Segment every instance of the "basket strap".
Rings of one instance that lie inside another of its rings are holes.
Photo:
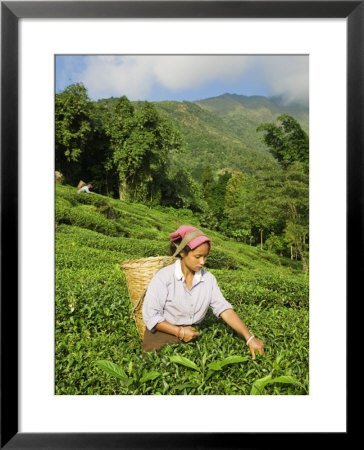
[[[204,234],[202,231],[198,230],[189,233],[184,237],[179,245],[175,251],[173,255],[173,256],[177,256],[191,240],[199,236],[204,236]]]
[[[144,299],[146,294],[147,288],[146,288],[138,301],[136,305],[132,308],[131,312],[131,316],[134,317],[135,314],[137,310],[138,310],[142,303]]]

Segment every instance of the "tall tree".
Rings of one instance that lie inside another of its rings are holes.
[[[105,169],[109,171],[116,171],[118,178],[118,183],[119,199],[128,199],[129,195],[127,179],[128,173],[128,166],[131,166],[131,162],[128,159],[128,152],[126,148],[126,141],[130,136],[135,125],[134,114],[134,108],[126,96],[122,96],[118,101],[115,107],[110,110],[107,120],[105,124],[106,132],[110,139],[110,151],[105,164]]]
[[[281,185],[272,174],[265,174],[265,176],[254,176],[243,174],[238,172],[231,177],[227,185],[225,200],[225,211],[228,217],[228,224],[233,236],[241,236],[260,243],[261,248],[263,249],[264,237],[270,233],[275,232],[279,232],[283,227],[283,216],[278,194]]]
[[[308,172],[309,166],[309,139],[307,134],[301,127],[297,120],[287,114],[283,114],[277,117],[278,125],[274,123],[263,123],[257,127],[257,131],[259,132],[263,131],[265,133],[262,138],[262,140],[268,147],[273,156],[278,160],[282,167],[286,168],[296,162],[300,162],[306,172]]]
[[[55,99],[55,167],[67,176],[67,172],[72,178],[71,174],[77,172],[77,163],[80,159],[80,155],[85,151],[91,130],[90,115],[90,100],[87,94],[87,90],[82,83],[76,83],[68,86],[63,92],[56,94]]]
[[[214,228],[220,230],[226,230],[227,220],[226,216],[224,212],[225,204],[225,200],[227,185],[232,175],[232,174],[226,171],[219,174],[217,181],[213,182],[210,188],[210,193],[207,199],[208,205],[211,212],[215,220],[210,222],[214,224]]]
[[[286,226],[284,232],[284,238],[291,249],[291,257],[293,257],[293,251],[297,253],[302,262],[303,272],[308,269],[309,218],[309,181],[308,174],[303,173],[299,164],[293,164],[285,173],[285,182],[281,191],[280,200],[285,209],[286,215]]]
[[[169,173],[168,190],[165,194],[165,198],[169,200],[164,203],[168,206],[172,206],[176,208],[181,208],[190,209],[195,212],[204,212],[207,208],[207,203],[203,200],[202,187],[201,183],[200,183],[193,178],[188,169],[187,169],[182,165],[178,166],[174,166]]]
[[[109,165],[111,155],[110,144],[110,138],[106,133],[105,126],[109,113],[107,106],[99,102],[92,102],[90,106],[90,115],[91,131],[87,143],[87,149],[81,153],[79,160],[81,178],[87,180],[92,181],[96,192],[103,194],[114,196],[118,194],[118,178],[116,172],[113,167]]]
[[[249,199],[249,179],[247,175],[238,172],[231,176],[227,184],[225,198],[225,213],[228,219],[228,233],[237,238],[244,237],[244,242],[247,237],[252,237],[252,223],[248,207]]]
[[[168,159],[169,150],[180,148],[182,143],[179,133],[164,119],[159,116],[154,106],[148,102],[143,102],[141,108],[136,112],[128,99],[123,96],[110,116],[107,131],[111,140],[112,157],[108,163],[114,166],[119,176],[119,195],[121,199],[144,201],[152,201],[154,197],[160,198],[160,186],[161,180],[165,175]]]

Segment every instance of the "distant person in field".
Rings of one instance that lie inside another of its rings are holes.
[[[89,190],[93,188],[93,185],[91,184],[87,184],[89,185],[85,185],[78,189],[78,193],[80,193],[84,192],[89,194],[93,194],[95,192],[92,192]]]
[[[203,268],[211,248],[211,240],[201,231],[194,227],[183,225],[170,235],[170,254],[178,257],[175,263],[161,269],[156,273],[147,288],[142,310],[143,318],[146,328],[142,345],[142,350],[148,352],[156,349],[157,351],[166,344],[184,343],[192,341],[199,335],[198,326],[203,320],[210,306],[215,315],[222,318],[229,326],[242,335],[248,345],[253,359],[255,359],[255,349],[263,356],[264,351],[263,342],[252,335],[248,329],[233,309],[232,305],[223,296],[219,288],[215,277]]]

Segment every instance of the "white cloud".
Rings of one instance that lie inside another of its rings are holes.
[[[300,102],[307,103],[309,94],[309,83],[308,56],[280,56],[268,56],[260,61],[257,65],[262,83],[265,83],[272,95],[281,95],[286,102]]]
[[[96,98],[125,95],[132,100],[141,100],[147,98],[156,86],[175,92],[202,87],[207,83],[215,81],[238,85],[243,84],[245,75],[254,81],[255,87],[259,81],[262,86],[262,90],[269,92],[273,95],[281,95],[287,101],[308,101],[308,56],[242,56],[220,55],[169,55],[121,56],[105,55],[103,56],[85,56],[85,69],[77,74],[73,74],[73,79],[77,78],[85,84],[91,98]]]
[[[201,87],[204,83],[216,80],[222,80],[231,82],[236,81],[241,77],[250,65],[249,58],[242,56],[171,56],[167,58],[162,56],[155,57],[154,71],[159,81],[168,88],[175,90]]]
[[[95,98],[126,95],[129,99],[139,99],[147,96],[150,92],[153,82],[153,77],[150,76],[150,61],[139,57],[99,56],[88,56],[85,61],[87,68],[82,74],[82,80],[87,88],[91,98]]]

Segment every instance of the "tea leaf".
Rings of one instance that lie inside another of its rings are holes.
[[[105,360],[99,360],[94,363],[97,365],[102,369],[109,375],[116,377],[119,379],[123,381],[128,381],[129,379],[124,370],[119,366],[109,361]]]
[[[199,371],[199,369],[197,365],[192,361],[185,357],[179,355],[175,355],[170,357],[170,360],[175,363],[180,364],[193,369]]]
[[[269,375],[263,378],[257,380],[253,383],[250,395],[262,395],[264,390],[264,387],[270,382],[271,378],[271,374],[269,374]]]
[[[207,365],[207,367],[213,370],[217,371],[222,370],[222,368],[221,363],[216,361],[217,362],[213,362]]]
[[[155,371],[151,371],[146,373],[145,373],[141,379],[139,380],[140,384],[145,383],[147,381],[153,380],[160,376],[160,373]]]
[[[249,357],[234,356],[230,356],[228,357],[223,359],[219,361],[217,361],[210,363],[207,367],[211,369],[216,371],[221,370],[226,365],[230,364],[243,362],[249,359]]]
[[[222,367],[229,364],[238,363],[243,362],[249,359],[250,359],[250,357],[234,356],[230,356],[228,357],[223,359],[218,362],[221,366]]]
[[[289,376],[280,376],[271,380],[271,383],[283,383],[292,384],[301,385],[301,384],[298,380],[293,377]]]
[[[301,386],[302,386],[300,382],[296,379],[294,377],[288,376],[280,376],[273,379],[271,378],[271,374],[266,377],[255,381],[253,384],[250,394],[251,395],[259,395],[263,394],[264,388],[267,384],[276,383],[280,383],[295,384]]]

